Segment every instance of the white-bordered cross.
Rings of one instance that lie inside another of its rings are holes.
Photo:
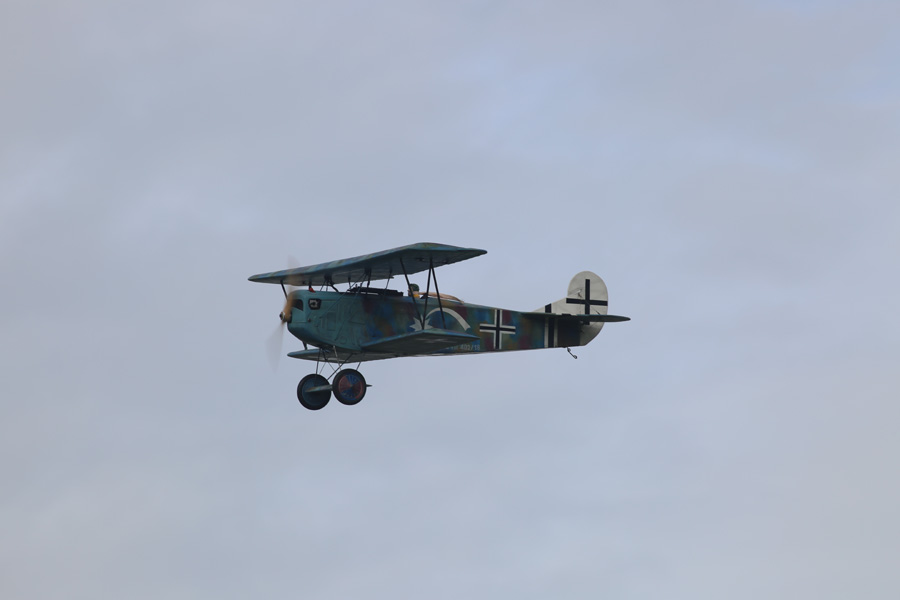
[[[495,350],[501,349],[502,341],[502,335],[514,335],[517,330],[515,325],[502,325],[503,315],[503,311],[499,309],[494,309],[494,323],[480,323],[480,332],[492,332]]]

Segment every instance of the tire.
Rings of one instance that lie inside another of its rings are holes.
[[[311,388],[328,385],[327,379],[321,375],[315,374],[311,374],[304,377],[299,383],[297,389],[297,396],[300,403],[306,408],[310,410],[319,410],[328,404],[332,394],[331,390],[310,391]]]
[[[345,405],[354,405],[360,402],[365,395],[367,388],[366,381],[362,374],[353,369],[345,369],[338,372],[333,379],[332,387],[332,391],[339,402]]]

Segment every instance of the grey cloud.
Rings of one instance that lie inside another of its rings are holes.
[[[11,4],[0,9],[0,71],[4,80],[0,177],[2,462],[0,586],[6,598],[70,595],[458,597],[462,595],[616,597],[893,597],[897,446],[894,435],[898,330],[888,310],[896,293],[896,80],[893,3],[545,3],[341,5],[272,2],[252,7],[205,2],[119,5]],[[305,413],[293,398],[295,383],[311,366],[284,358],[276,375],[267,366],[264,342],[277,323],[281,291],[245,281],[249,274],[284,267],[288,253],[309,264],[425,240],[487,248],[489,255],[441,272],[441,290],[489,304],[528,310],[560,296],[571,275],[587,267],[609,283],[612,310],[635,320],[603,331],[574,361],[563,351],[452,359],[409,359],[366,365],[371,392],[360,406]]]

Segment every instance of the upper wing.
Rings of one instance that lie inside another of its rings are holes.
[[[290,284],[296,286],[314,286],[343,283],[357,283],[369,280],[388,279],[396,275],[408,275],[427,270],[432,266],[437,267],[457,262],[485,254],[485,250],[430,243],[418,243],[376,253],[310,266],[254,275],[248,280],[257,282]]]

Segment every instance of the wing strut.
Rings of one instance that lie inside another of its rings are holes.
[[[437,281],[436,274],[433,263],[433,258],[430,258],[424,303],[423,315],[424,315],[428,315],[427,306],[430,295],[430,287],[432,279],[434,280],[438,305],[442,321],[442,327],[446,329],[445,317]],[[424,330],[425,326],[423,316],[422,327]]]
[[[432,279],[434,280],[439,311],[441,315],[442,327],[446,330],[446,321],[434,266],[433,262],[433,258],[429,258],[428,276],[426,286],[426,290],[424,298],[424,306],[422,312],[419,311],[417,299],[413,294],[412,298],[422,329],[425,330],[425,323],[424,319],[427,314],[427,308],[430,291],[430,287]],[[407,290],[411,286],[405,266],[401,257],[399,261],[405,278],[407,283]]]
[[[433,275],[438,303],[442,321],[442,328],[446,329],[446,325],[444,313],[436,275],[434,270],[433,259],[430,259],[430,273]],[[427,296],[426,301],[427,303]]]
[[[430,265],[428,272],[425,296],[424,296],[423,319],[422,326],[423,330],[425,329],[424,316],[428,314],[427,307],[430,290],[430,286],[432,277],[432,270]]]

